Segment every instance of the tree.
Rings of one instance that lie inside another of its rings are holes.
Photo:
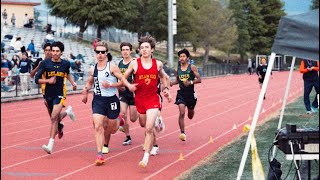
[[[265,26],[265,32],[262,36],[266,37],[263,44],[262,42],[260,48],[259,52],[263,54],[270,54],[274,39],[276,35],[279,23],[281,17],[285,15],[284,8],[283,10],[284,5],[282,1],[280,0],[260,0],[262,8],[260,13],[262,15]]]
[[[106,28],[109,27],[116,26],[123,16],[125,16],[129,13],[125,5],[125,0],[119,0],[115,1],[109,0],[105,0],[100,3],[96,1],[89,1],[87,5],[91,8],[91,12],[88,17],[89,21],[93,24],[97,26],[97,38],[101,39],[101,31]]]
[[[193,0],[177,0],[177,35],[175,35],[175,42],[186,42],[190,41],[194,38],[196,34],[194,26],[195,26],[194,21],[195,23],[196,11],[196,10],[193,5]]]
[[[267,31],[265,22],[263,21],[263,17],[261,14],[262,7],[259,2],[260,1],[254,0],[246,0],[245,9],[246,14],[247,12],[248,20],[248,30],[250,38],[250,47],[249,52],[251,52],[254,54],[259,54],[262,48],[266,46],[267,41],[268,37],[263,36]]]
[[[236,43],[236,47],[240,56],[243,60],[246,54],[250,49],[251,45],[250,41],[251,39],[249,34],[249,30],[248,15],[245,11],[245,1],[234,0],[230,0],[229,7],[232,10],[234,19],[235,19],[235,24],[237,25],[238,31],[238,38]]]
[[[203,64],[204,65],[208,63],[209,55],[210,50],[214,48],[217,49],[226,50],[232,47],[237,38],[237,31],[236,26],[232,18],[232,14],[229,10],[222,7],[220,3],[215,1],[211,2],[210,0],[203,0],[199,1],[196,1],[200,3],[196,5],[196,9],[199,7],[197,11],[197,15],[195,23],[196,33],[197,31],[196,39],[196,43],[200,44],[205,50],[205,58]]]
[[[147,30],[146,29],[147,25],[146,20],[147,16],[146,16],[148,9],[149,0],[127,0],[125,5],[127,9],[127,13],[121,16],[122,17],[118,22],[117,27],[133,32],[137,32],[139,37],[146,34]]]
[[[312,3],[311,9],[319,9],[319,0],[313,0]]]
[[[113,1],[111,0],[67,0],[63,1],[57,0],[45,0],[45,2],[51,10],[50,14],[55,16],[60,17],[66,20],[66,22],[79,26],[80,29],[79,34],[79,39],[83,39],[83,34],[89,25],[96,25],[98,28],[98,36],[102,37],[101,36],[101,30],[105,28],[105,27],[109,27],[114,25],[118,23],[118,19],[120,18],[122,14],[125,14],[126,10],[124,4],[124,0]]]
[[[47,7],[51,8],[50,14],[59,17],[64,18],[67,22],[80,27],[79,35],[78,38],[81,39],[83,38],[83,34],[89,25],[90,23],[88,20],[90,12],[90,7],[87,6],[89,1],[90,2],[92,1],[88,0],[83,0],[85,1],[77,0],[67,0],[63,1],[55,0],[45,0],[45,3],[49,6]]]
[[[146,24],[145,28],[148,33],[155,37],[157,41],[160,41],[167,40],[168,32],[168,5],[167,1],[149,0],[148,3],[147,11],[145,15],[146,17]]]

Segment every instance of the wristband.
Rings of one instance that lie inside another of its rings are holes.
[[[195,83],[191,80],[190,83],[192,85]]]

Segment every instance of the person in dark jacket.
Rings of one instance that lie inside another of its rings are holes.
[[[318,102],[317,95],[319,95],[319,77],[318,73],[319,69],[319,62],[310,60],[302,60],[301,63],[300,68],[300,72],[303,73],[304,87],[304,101],[307,112],[305,113],[309,114],[316,113],[318,112]],[[309,96],[314,86],[315,89],[317,94],[311,106],[310,101],[310,100]]]

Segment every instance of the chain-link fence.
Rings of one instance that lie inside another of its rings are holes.
[[[34,80],[34,78],[30,78],[30,74],[28,73],[23,74],[21,73],[22,74],[8,76],[4,77],[1,77],[1,99],[30,96],[40,95],[42,94],[41,85],[36,84]],[[75,80],[76,79],[77,86],[77,90],[82,90],[86,82],[87,76],[89,76],[85,73],[80,73],[76,72],[78,73],[71,73],[71,74]],[[73,91],[72,90],[72,86],[68,81],[67,83],[67,92]]]
[[[215,76],[231,74],[240,74],[247,73],[248,69],[248,67],[249,66],[240,64],[241,65],[235,64],[207,64],[209,65],[205,65],[204,68],[200,69],[198,69],[200,74],[201,75],[205,77]]]

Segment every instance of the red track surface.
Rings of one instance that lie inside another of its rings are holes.
[[[185,119],[186,124],[187,142],[179,141],[178,110],[176,105],[164,102],[162,114],[166,124],[166,131],[157,135],[161,153],[155,157],[151,157],[147,169],[142,169],[137,165],[143,156],[142,146],[145,130],[139,127],[138,122],[130,125],[133,142],[132,146],[122,146],[125,135],[119,132],[111,137],[110,148],[111,152],[106,156],[107,160],[103,166],[95,167],[96,149],[91,114],[91,103],[84,105],[81,101],[81,95],[68,96],[66,105],[72,105],[77,118],[76,122],[70,122],[69,117],[65,119],[64,137],[60,140],[56,137],[53,154],[47,155],[41,148],[42,144],[47,144],[49,136],[50,121],[42,99],[17,102],[2,104],[1,113],[1,179],[15,179],[19,178],[28,179],[116,179],[120,180],[129,179],[172,179],[190,168],[203,159],[240,135],[244,125],[250,123],[255,110],[260,89],[258,83],[257,76],[237,75],[203,80],[202,84],[196,84],[196,90],[198,97],[198,103],[196,107],[196,114],[193,120]],[[288,72],[275,73],[269,83],[266,98],[263,105],[264,112],[260,116],[259,121],[271,114],[278,111],[281,107],[288,76]],[[289,101],[294,100],[302,94],[303,81],[300,74],[295,72],[292,79]],[[180,152],[184,155],[185,161],[179,161]],[[170,89],[175,98],[177,87]],[[211,135],[214,143],[209,143]],[[232,129],[236,125],[237,129]]]

